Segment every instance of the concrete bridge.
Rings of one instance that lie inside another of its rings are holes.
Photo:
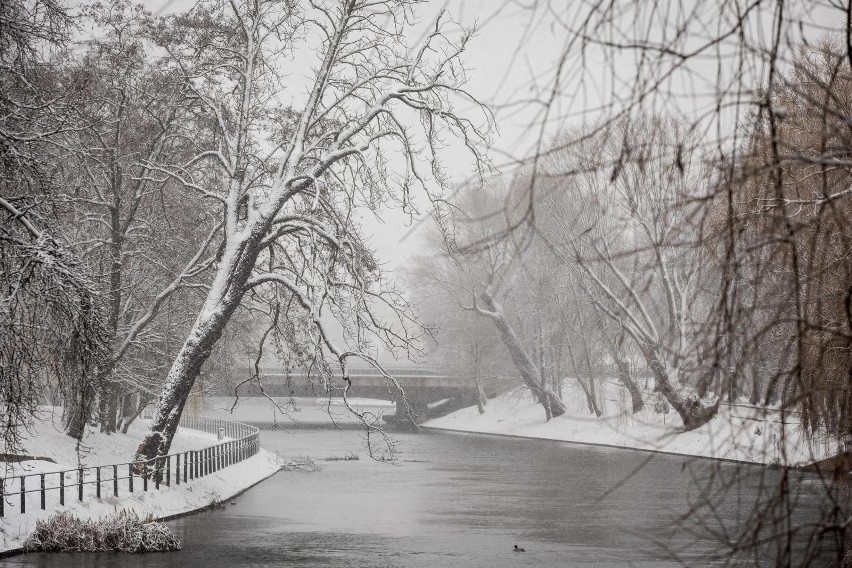
[[[351,387],[348,392],[349,397],[369,398],[393,401],[396,405],[396,417],[384,416],[387,423],[405,423],[408,419],[404,416],[403,395],[414,412],[418,422],[476,404],[476,388],[473,380],[432,369],[413,366],[384,367],[402,388],[402,392],[389,380],[372,367],[350,368]],[[262,369],[264,391],[271,397],[328,397],[319,378],[310,379],[301,370],[288,372],[282,368],[267,367]],[[345,384],[340,375],[336,373],[331,382],[331,397],[342,396]],[[260,395],[257,385],[241,387],[241,396]],[[485,390],[490,397],[495,394]]]

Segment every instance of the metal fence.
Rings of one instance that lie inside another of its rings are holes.
[[[161,485],[169,486],[185,484],[256,455],[260,449],[258,428],[247,424],[216,418],[182,416],[179,426],[219,435],[222,442],[206,448],[171,454],[150,460],[98,466],[59,471],[0,478],[0,518],[12,514],[24,514],[37,498],[40,509],[65,505],[67,497],[82,502],[88,498],[119,497],[120,493],[129,494],[140,491],[148,491],[150,486],[159,491]]]

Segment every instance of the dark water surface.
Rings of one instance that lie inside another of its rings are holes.
[[[184,545],[182,552],[139,556],[115,555],[26,555],[5,560],[12,566],[140,566],[202,568],[217,566],[254,567],[279,566],[377,567],[524,566],[723,566],[725,562],[712,559],[725,548],[705,532],[693,536],[677,528],[677,517],[690,506],[711,472],[724,477],[742,466],[671,456],[541,441],[454,434],[397,434],[402,453],[398,466],[377,463],[368,459],[359,430],[302,430],[262,432],[262,446],[289,459],[308,455],[323,468],[316,472],[282,472],[237,498],[235,504],[169,523]],[[750,467],[753,479],[733,487],[715,509],[712,522],[730,526],[745,522],[758,489],[756,478],[767,470]],[[816,483],[810,495],[805,484],[800,518],[807,518],[818,504]],[[350,451],[361,455],[359,461],[323,461],[326,457],[347,455]],[[527,553],[512,553],[515,543],[525,548]],[[828,555],[816,565],[833,565]]]

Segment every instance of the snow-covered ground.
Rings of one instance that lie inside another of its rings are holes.
[[[126,481],[122,481],[118,499],[112,496],[111,487],[106,482],[102,499],[87,495],[83,502],[77,501],[75,487],[71,486],[66,492],[66,506],[60,506],[54,490],[44,512],[38,507],[37,494],[32,494],[26,514],[19,514],[16,502],[13,507],[8,496],[5,518],[0,518],[0,552],[18,548],[34,528],[36,521],[60,511],[70,511],[82,518],[97,518],[122,509],[132,509],[142,516],[152,514],[159,519],[190,512],[217,502],[226,500],[278,471],[281,466],[279,458],[262,449],[258,454],[249,459],[183,485],[163,486],[157,491],[151,483],[146,493],[141,491],[141,480],[137,480],[136,490],[132,495],[124,492]],[[61,432],[59,415],[47,409],[24,443],[25,455],[53,458],[57,463],[37,460],[6,464],[0,461],[0,476],[6,477],[128,462],[145,432],[146,424],[140,420],[133,423],[127,434],[104,435],[90,428],[78,448],[74,440]],[[171,447],[173,452],[204,448],[216,443],[216,435],[180,428]]]
[[[764,410],[744,405],[722,405],[718,416],[702,427],[688,432],[682,431],[682,423],[673,409],[667,414],[654,412],[654,399],[646,396],[646,407],[634,416],[623,410],[631,406],[626,390],[612,382],[605,380],[603,390],[603,417],[597,418],[588,411],[582,391],[576,384],[566,384],[563,395],[568,407],[566,414],[547,422],[542,408],[525,389],[518,389],[489,401],[485,415],[480,415],[474,406],[425,422],[424,427],[586,443],[757,463],[775,463],[789,465],[801,465],[829,457],[835,453],[834,443],[813,443],[803,432],[795,413],[783,416],[776,410]]]

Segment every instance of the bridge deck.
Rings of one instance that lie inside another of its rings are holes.
[[[419,371],[388,369],[389,374],[403,387],[415,387],[454,388],[467,389],[472,388],[472,381],[463,377],[428,371]],[[288,383],[293,386],[299,386],[318,383],[320,379],[309,379],[304,373],[298,372],[287,373],[285,369],[265,369],[261,372],[265,375],[264,384],[284,384]],[[356,369],[349,373],[353,386],[370,387],[378,387],[392,384],[388,379],[374,370]],[[342,382],[342,376],[336,373],[333,380],[336,385]]]

